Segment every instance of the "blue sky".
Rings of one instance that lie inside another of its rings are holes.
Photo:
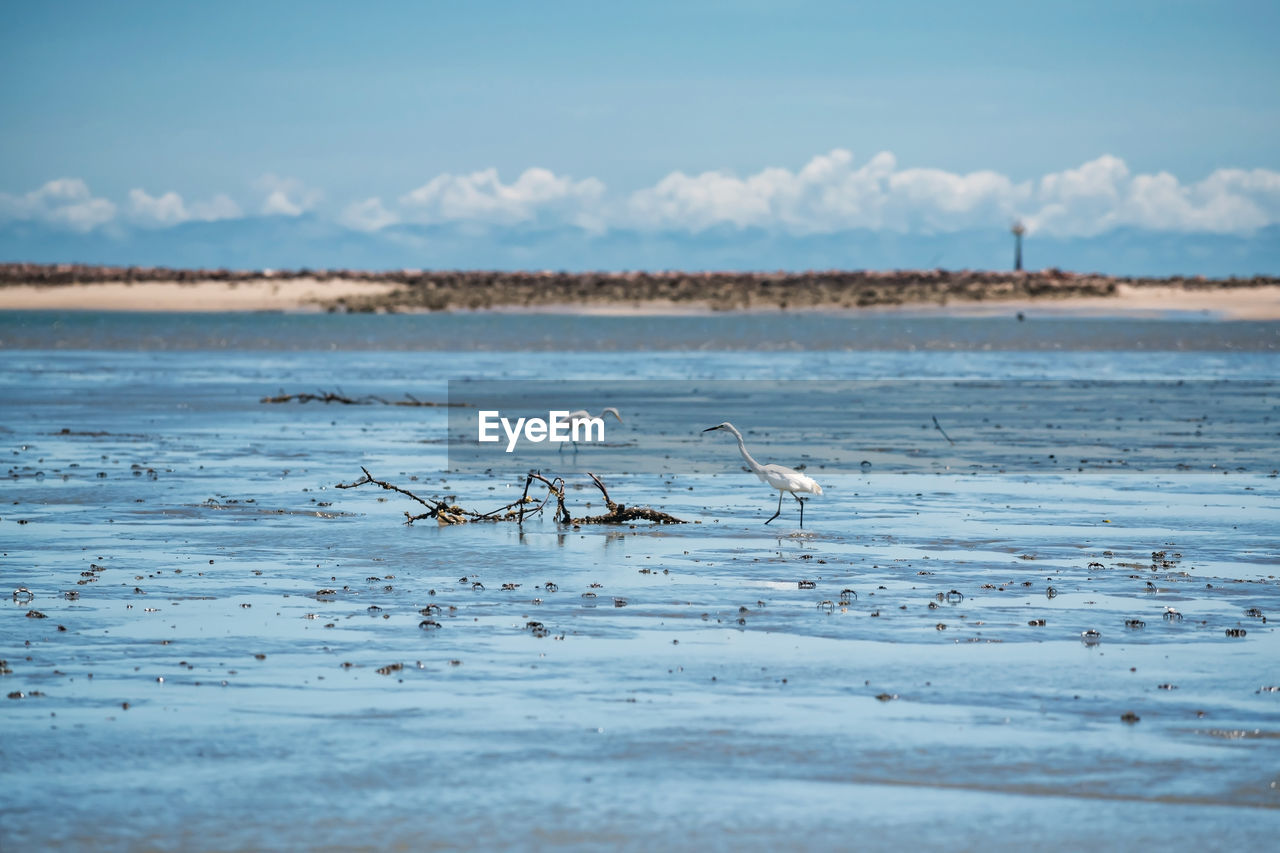
[[[1076,237],[1119,227],[1243,234],[1280,222],[1280,4],[1272,2],[951,2],[335,3],[278,1],[253,3],[42,3],[9,7],[0,31],[0,219],[78,230],[148,227],[259,215],[316,215],[366,232],[405,223],[558,223],[591,230],[762,227],[807,233],[852,228],[937,231],[992,227],[1020,216],[1044,232]]]

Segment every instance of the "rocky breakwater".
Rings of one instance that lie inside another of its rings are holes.
[[[843,308],[1001,299],[1112,295],[1116,291],[1116,279],[1052,272],[1027,274],[936,271],[863,272],[831,271],[794,273],[668,272],[599,273],[457,271],[410,274],[386,296],[350,302],[350,310],[393,309],[440,310],[450,308],[482,309],[508,307],[666,305],[710,308],[714,310]]]

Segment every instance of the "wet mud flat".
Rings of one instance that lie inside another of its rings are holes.
[[[405,525],[398,495],[333,488],[364,466],[415,491],[497,508],[520,496],[520,480],[447,473],[441,408],[260,403],[281,388],[343,387],[350,396],[436,398],[422,353],[175,353],[10,351],[0,382],[7,401],[0,432],[8,459],[0,483],[0,659],[4,660],[0,780],[10,817],[0,828],[3,848],[524,847],[675,849],[1011,846],[1262,846],[1280,830],[1280,673],[1277,482],[1269,470],[1140,474],[1088,469],[1035,474],[826,471],[800,531],[792,514],[765,525],[774,497],[731,461],[719,472],[608,476],[609,491],[689,520],[677,526],[493,525]],[[951,354],[827,354],[816,369],[811,354],[651,356],[649,373],[770,376],[956,374]],[[502,353],[476,355],[474,372],[490,377],[627,375],[636,354],[544,354],[538,366]],[[992,353],[963,363],[969,373],[1090,376],[1122,356],[1113,353]],[[1256,353],[1162,354],[1165,375],[1273,377],[1274,357]],[[576,506],[601,500],[586,478],[567,488]],[[759,457],[787,463],[791,450],[760,436]]]
[[[1269,277],[1210,279],[1202,277],[1140,278],[1049,270],[1022,272],[927,270],[875,271],[812,271],[797,273],[707,272],[537,272],[422,270],[380,271],[343,270],[241,271],[221,269],[181,269],[71,265],[4,264],[0,266],[0,285],[72,286],[79,284],[120,283],[126,284],[275,283],[298,281],[374,283],[392,285],[390,292],[319,299],[322,308],[354,312],[515,308],[554,306],[629,306],[637,304],[701,307],[714,310],[851,308],[879,306],[926,305],[1024,299],[1053,301],[1079,297],[1114,297],[1121,287],[1204,291],[1249,289],[1278,286],[1280,279]]]

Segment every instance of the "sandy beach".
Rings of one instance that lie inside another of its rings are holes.
[[[71,310],[184,312],[296,311],[321,310],[340,299],[377,299],[394,291],[394,285],[363,281],[301,279],[279,280],[262,278],[248,281],[198,281],[98,282],[59,286],[22,284],[0,288],[0,310]]]

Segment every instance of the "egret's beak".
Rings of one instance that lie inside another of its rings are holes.
[[[719,425],[704,429],[702,432],[714,431],[722,428]]]

